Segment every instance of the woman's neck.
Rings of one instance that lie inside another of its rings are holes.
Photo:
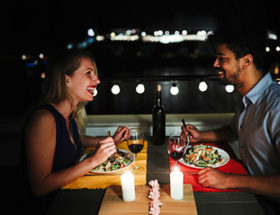
[[[60,112],[60,114],[64,116],[65,119],[68,119],[70,115],[71,115],[75,108],[75,106],[71,105],[71,103],[67,100],[65,100],[57,104],[50,103]]]

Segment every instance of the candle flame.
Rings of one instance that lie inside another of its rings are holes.
[[[173,169],[173,172],[179,172],[180,171],[178,167],[176,165]]]

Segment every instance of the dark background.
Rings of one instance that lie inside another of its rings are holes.
[[[195,33],[200,30],[211,31],[222,25],[253,27],[273,32],[279,36],[280,24],[278,13],[278,7],[275,1],[199,1],[129,1],[115,2],[107,1],[102,3],[95,1],[88,2],[82,1],[68,2],[58,1],[54,2],[50,1],[10,1],[1,7],[0,20],[1,27],[0,60],[2,109],[1,116],[16,116],[21,115],[34,106],[40,97],[42,80],[40,75],[45,69],[48,63],[48,57],[63,49],[70,43],[76,45],[88,39],[87,28],[93,28],[98,33],[106,36],[112,31],[135,28],[140,31],[152,32],[159,29],[172,31],[185,29],[190,33]],[[134,42],[112,42],[105,40],[104,42],[94,43],[87,47],[95,57],[99,71],[101,83],[98,87],[98,94],[93,101],[87,105],[87,114],[120,114],[151,113],[152,106],[155,102],[156,86],[160,82],[163,87],[163,102],[167,107],[167,113],[211,113],[234,112],[234,102],[231,94],[226,93],[223,86],[219,84],[211,67],[214,59],[214,50],[205,42],[188,42],[169,44]],[[266,69],[272,71],[275,63],[279,61],[279,52],[274,51],[275,47],[270,53],[266,53]],[[138,82],[144,82],[146,89],[145,93],[141,95],[136,94],[135,87]],[[208,82],[208,90],[203,93],[198,91],[198,82],[203,79]],[[111,94],[110,89],[113,83],[120,83],[121,93],[116,96]],[[173,96],[169,93],[169,89],[174,82],[178,85],[180,91],[177,96]],[[272,47],[279,45],[279,38],[276,42],[268,39],[267,43]],[[21,60],[22,53],[29,55],[29,60],[25,61]],[[38,58],[39,53],[44,53],[46,59],[42,60]],[[38,59],[38,66],[29,66],[33,61]]]

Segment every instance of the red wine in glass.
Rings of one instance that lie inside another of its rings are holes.
[[[183,157],[183,152],[182,151],[176,152],[178,151],[174,151],[170,153],[170,155],[174,160],[178,160]]]
[[[129,137],[127,141],[127,144],[130,151],[135,154],[135,162],[137,162],[137,154],[143,149],[144,145],[144,136],[142,130],[138,128],[132,128],[130,129],[129,130]],[[137,167],[137,163],[135,163],[135,167],[134,170],[141,171],[143,171],[143,168],[142,168],[138,166]]]
[[[178,135],[174,134],[170,136],[168,140],[168,153],[171,157],[173,159],[176,161],[176,165],[179,159],[182,158],[185,152],[186,144],[184,139],[179,136],[181,135]]]
[[[136,154],[136,153],[140,152],[143,148],[144,145],[142,144],[132,144],[128,145],[128,146],[131,152]]]

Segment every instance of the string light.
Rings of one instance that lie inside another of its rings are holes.
[[[94,98],[98,93],[97,89],[95,87],[94,92],[94,96],[93,94]]]
[[[175,85],[177,84],[172,84],[172,85],[170,89],[170,93],[173,95],[177,95],[179,92],[179,88]]]
[[[145,92],[145,88],[144,84],[140,83],[136,86],[136,92],[139,94],[143,94]]]
[[[112,94],[117,95],[120,93],[120,89],[119,85],[116,84],[112,86],[111,90]]]
[[[198,87],[201,92],[203,92],[207,91],[208,87],[207,83],[204,81],[200,81],[200,82]]]
[[[228,93],[232,93],[234,90],[235,89],[233,85],[226,85],[225,87],[225,91]]]

